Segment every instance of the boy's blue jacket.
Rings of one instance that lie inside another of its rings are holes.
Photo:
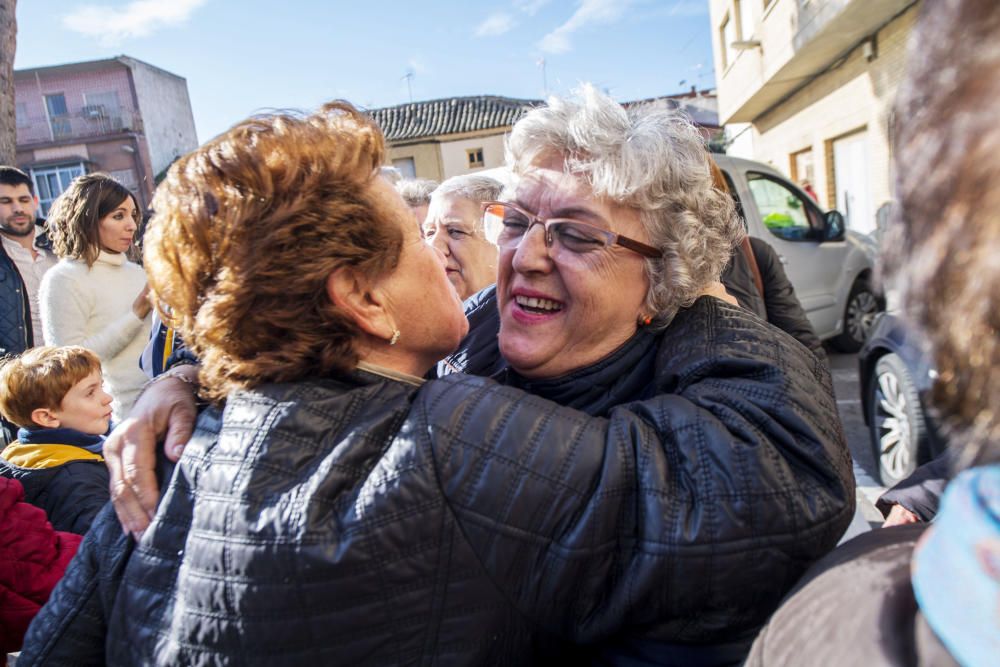
[[[69,428],[44,429],[22,429],[18,433],[18,438],[0,452],[0,476],[19,480],[24,487],[26,501],[45,510],[55,530],[85,534],[97,513],[109,501],[109,475],[102,456],[104,437],[86,434]]]

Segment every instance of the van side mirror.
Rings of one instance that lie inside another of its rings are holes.
[[[824,241],[838,241],[843,240],[845,233],[845,222],[844,217],[838,210],[830,210],[825,215],[825,226],[823,238]]]

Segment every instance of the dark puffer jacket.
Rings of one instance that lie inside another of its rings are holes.
[[[7,254],[4,248],[0,244],[0,356],[19,354],[30,347],[34,335],[27,291],[23,280],[14,262]],[[37,244],[40,248],[51,249],[51,243],[42,226],[36,224]]]
[[[98,512],[109,501],[109,474],[102,455],[104,438],[67,428],[39,429],[22,429],[18,433],[18,439],[0,452],[0,476],[18,480],[23,486],[27,502],[43,509],[56,530],[82,534],[87,532]]]
[[[853,513],[853,476],[829,383],[816,358],[743,311],[703,298],[660,337],[654,396],[611,410],[607,419],[592,417],[484,378],[456,375],[415,387],[360,371],[349,380],[322,379],[235,393],[222,411],[207,410],[163,497],[157,517],[137,548],[129,544],[108,507],[99,517],[65,579],[31,627],[19,664],[529,664],[561,640],[589,646],[627,637],[685,645],[749,638],[808,566],[834,546]]]

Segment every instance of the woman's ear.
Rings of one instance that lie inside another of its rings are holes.
[[[44,428],[60,428],[61,422],[49,408],[37,408],[31,412],[31,418],[34,423]]]
[[[382,294],[364,274],[352,267],[340,267],[328,276],[326,284],[327,293],[333,304],[352,319],[365,333],[377,338],[387,340],[392,338],[395,328]]]

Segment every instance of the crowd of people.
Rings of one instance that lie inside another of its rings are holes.
[[[925,337],[940,373],[933,397],[952,442],[948,471],[964,469],[946,488],[932,529],[922,522],[870,532],[835,549],[855,510],[855,481],[824,353],[769,246],[747,236],[736,207],[696,128],[676,111],[642,105],[625,108],[590,86],[526,112],[508,136],[509,183],[475,173],[437,182],[392,179],[382,132],[365,113],[340,100],[309,114],[281,112],[250,118],[176,161],[156,192],[140,265],[132,261],[139,218],[135,197],[105,174],[82,176],[57,200],[44,226],[36,224],[31,179],[13,167],[0,167],[0,312],[4,318],[0,408],[10,433],[0,456],[0,616],[4,649],[23,647],[18,664],[613,664],[617,665],[988,664],[1000,646],[1000,504],[997,281],[1000,229],[990,204],[1000,193],[997,110],[1000,50],[981,48],[1000,32],[1000,10],[987,0],[964,0],[924,6],[912,66],[897,103],[898,207],[885,280],[901,286],[908,315]],[[971,29],[978,38],[949,49]]]

